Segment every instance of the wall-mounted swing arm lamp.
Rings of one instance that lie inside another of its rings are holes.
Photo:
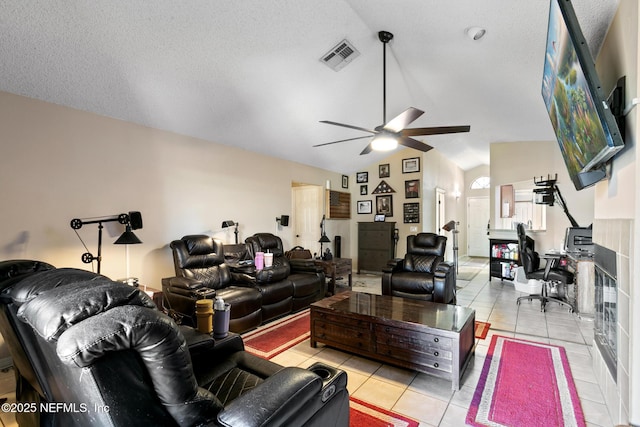
[[[280,217],[276,217],[276,222],[278,222],[280,226],[288,226],[289,224],[289,216],[287,215],[281,215]]]
[[[232,220],[226,220],[222,222],[222,228],[236,227],[234,228],[235,240],[235,244],[238,244],[238,237],[239,233],[238,229],[239,223],[235,222]]]
[[[128,213],[124,213],[117,215],[103,217],[84,219],[75,218],[70,221],[71,228],[75,231],[87,252],[81,256],[81,260],[85,263],[90,263],[97,260],[97,273],[101,272],[101,263],[102,237],[103,223],[110,222],[118,222],[125,225],[125,231],[113,244],[139,244],[143,242],[132,232],[132,229],[137,229],[142,228],[142,218],[140,212],[134,211]],[[84,225],[90,224],[98,224],[98,247],[97,256],[92,255],[80,237],[77,231]]]

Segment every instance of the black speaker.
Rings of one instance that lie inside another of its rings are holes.
[[[337,258],[341,258],[341,236],[335,236],[334,241],[335,249],[334,247],[335,257]]]
[[[133,230],[140,229],[144,226],[143,225],[141,214],[139,211],[130,211],[129,214],[130,223],[131,227]]]
[[[288,226],[289,222],[289,216],[287,215],[282,215],[280,218],[280,225],[283,226]]]

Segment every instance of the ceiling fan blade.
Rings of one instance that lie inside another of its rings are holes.
[[[356,126],[346,124],[330,121],[326,121],[322,120],[324,121],[320,121],[320,123],[323,123],[337,126],[344,127],[356,130],[358,130],[374,134],[378,133],[377,131],[364,128]]]
[[[370,142],[362,151],[360,154],[361,155],[369,154],[372,150],[372,145]]]
[[[401,131],[408,125],[414,121],[425,112],[409,106],[409,108],[385,124],[383,125],[383,129],[396,133]]]
[[[324,143],[311,146],[314,147],[319,147],[334,144],[344,142],[361,139],[370,138],[372,137],[369,135],[367,136],[358,137],[346,139]]]
[[[455,133],[470,132],[470,126],[445,126],[443,127],[432,127],[418,128],[404,129],[399,133],[403,136],[410,136],[433,135]]]
[[[398,144],[411,148],[421,151],[426,152],[432,149],[433,147],[409,137],[401,136],[397,138]]]

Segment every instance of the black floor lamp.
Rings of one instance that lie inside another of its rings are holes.
[[[458,273],[458,236],[459,231],[457,228],[458,222],[451,220],[441,228],[446,231],[451,231],[453,236],[453,251],[454,263],[456,274]]]
[[[238,237],[239,233],[238,229],[239,223],[235,222],[232,220],[227,220],[222,222],[222,228],[227,228],[235,226],[234,232],[235,236],[235,244],[238,244],[239,239]]]
[[[75,218],[71,220],[70,225],[75,232],[87,251],[86,253],[82,254],[81,259],[84,263],[90,263],[97,260],[97,273],[101,273],[102,245],[102,241],[103,223],[116,221],[126,226],[125,231],[113,244],[139,244],[143,242],[132,232],[132,229],[137,229],[142,228],[142,220],[140,212],[132,211],[127,214],[123,213],[118,215],[103,217],[84,219]],[[98,224],[98,242],[97,257],[91,254],[77,232],[82,226],[90,224]]]

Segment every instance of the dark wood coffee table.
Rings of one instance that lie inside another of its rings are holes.
[[[387,296],[347,291],[313,303],[310,308],[310,342],[312,347],[316,347],[318,342],[372,359],[429,374],[452,381],[452,390],[458,390],[462,376],[475,351],[474,325],[475,321],[475,310],[465,307]]]

